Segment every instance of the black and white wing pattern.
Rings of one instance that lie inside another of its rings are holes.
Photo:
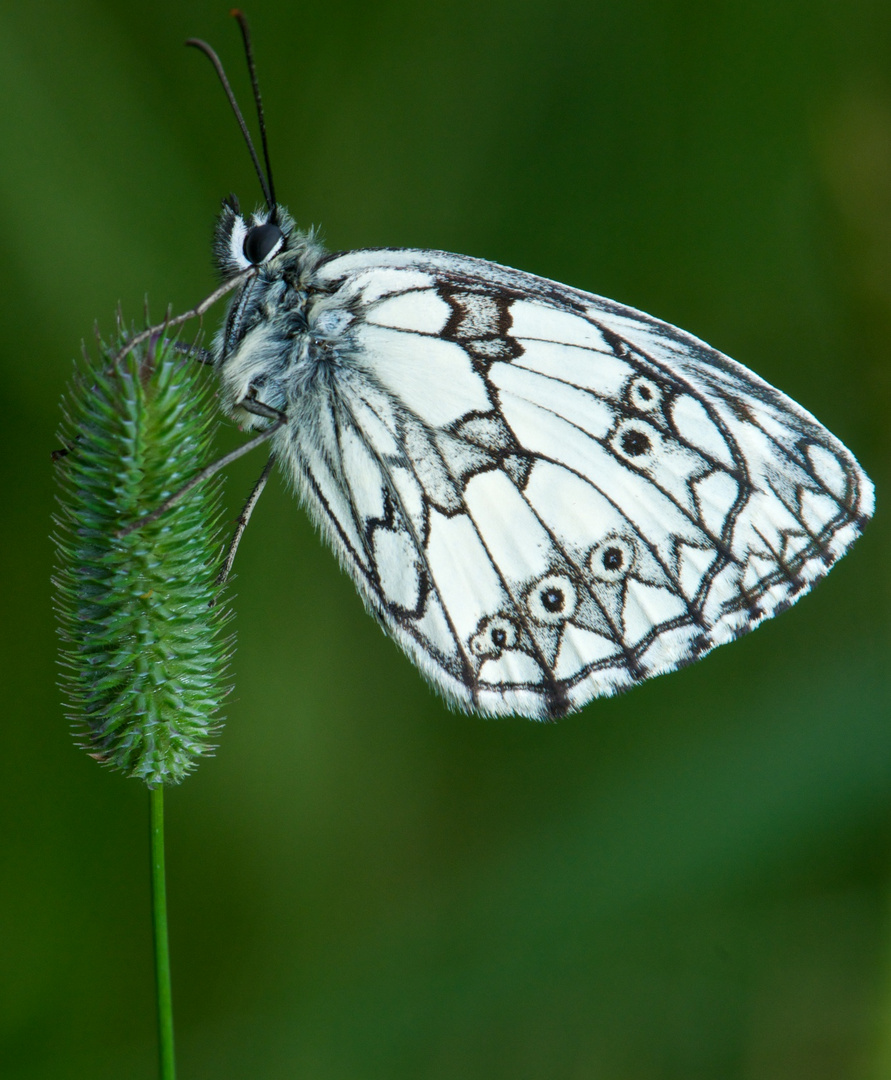
[[[554,717],[690,662],[790,606],[846,552],[873,510],[873,486],[849,451],[806,411],[743,367],[683,331],[620,304],[480,260],[430,251],[378,250],[327,256],[315,267],[310,288],[319,292],[307,309],[313,376],[303,379],[276,451],[371,609],[431,682],[455,705],[481,713]]]

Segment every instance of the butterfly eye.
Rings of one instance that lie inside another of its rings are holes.
[[[592,575],[600,581],[611,582],[621,580],[630,570],[634,561],[634,548],[625,539],[618,537],[610,537],[594,546],[589,556],[588,563]]]
[[[570,579],[562,575],[551,574],[541,579],[528,591],[527,602],[530,613],[537,622],[549,625],[558,624],[571,617],[575,610],[577,602],[577,595],[575,587]]]
[[[270,222],[250,227],[247,231],[243,244],[243,255],[253,265],[258,265],[267,259],[272,252],[280,247],[283,238],[283,234],[279,226]]]

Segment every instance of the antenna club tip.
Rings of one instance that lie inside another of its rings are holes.
[[[234,18],[238,23],[243,36],[247,40],[249,37],[249,26],[247,17],[240,8],[232,8],[230,11],[230,16]]]

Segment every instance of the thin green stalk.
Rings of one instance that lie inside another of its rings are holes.
[[[174,1038],[167,913],[164,841],[164,786],[160,785],[150,790],[151,870],[156,986],[158,1017],[160,1076],[161,1080],[175,1080]]]

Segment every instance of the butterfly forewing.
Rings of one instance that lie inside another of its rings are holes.
[[[300,416],[280,437],[278,452],[370,607],[432,682],[457,705],[483,712],[554,716],[688,662],[794,602],[848,548],[872,510],[872,486],[848,451],[806,412],[750,372],[682,331],[621,305],[491,263],[437,252],[382,250],[333,255],[318,262],[307,290],[323,297],[316,310],[317,345],[338,357],[323,380],[302,386]]]

